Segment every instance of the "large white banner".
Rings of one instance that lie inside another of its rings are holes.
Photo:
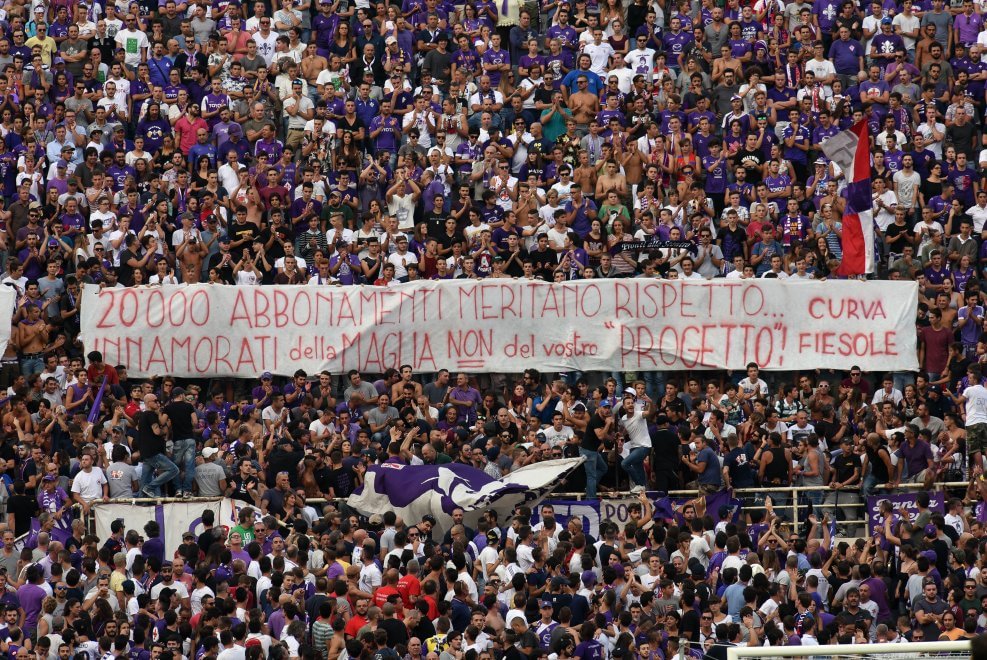
[[[205,530],[201,521],[203,512],[207,509],[213,510],[215,517],[215,527],[227,533],[237,524],[239,512],[246,504],[237,500],[223,498],[210,501],[173,502],[148,506],[143,506],[117,501],[104,504],[100,503],[93,507],[97,536],[102,539],[106,539],[112,534],[111,525],[113,521],[119,519],[123,520],[127,530],[134,529],[144,536],[144,525],[150,520],[154,520],[158,523],[165,548],[165,557],[170,559],[181,543],[184,532],[191,531],[198,535]],[[255,507],[256,517],[260,517],[259,509]]]
[[[375,373],[407,363],[417,371],[517,372],[530,367],[546,371],[742,369],[751,361],[766,369],[847,369],[852,363],[868,371],[917,370],[915,323],[918,285],[913,282],[874,281],[786,282],[773,279],[688,282],[639,278],[553,283],[495,279],[412,283],[393,287],[235,286],[205,285],[115,289],[86,288],[81,315],[85,350],[99,350],[109,364],[125,364],[131,376],[238,377],[255,378],[264,371],[290,376],[296,371],[344,373],[351,369]]]
[[[0,286],[0,356],[6,351],[11,335],[13,314],[17,303],[17,294],[15,289],[11,286]]]

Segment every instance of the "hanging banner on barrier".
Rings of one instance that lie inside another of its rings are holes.
[[[237,524],[239,513],[246,506],[244,502],[227,498],[208,501],[174,502],[147,506],[116,502],[93,506],[97,535],[103,540],[112,535],[111,526],[113,520],[122,519],[127,529],[137,529],[143,536],[143,529],[148,520],[155,520],[159,526],[166,557],[171,557],[181,543],[184,532],[191,531],[198,535],[205,530],[201,521],[203,512],[208,509],[213,510],[215,517],[215,528],[223,529],[225,534]],[[254,507],[256,518],[260,518],[259,508]]]
[[[867,508],[868,534],[873,535],[881,523],[882,519],[879,513],[880,503],[886,500],[891,501],[894,513],[899,514],[901,507],[905,506],[912,520],[918,514],[919,510],[915,502],[918,491],[912,491],[866,497]],[[936,513],[945,513],[945,500],[942,492],[929,492],[930,501],[929,510]]]
[[[573,516],[581,519],[583,531],[598,539],[600,523],[604,521],[616,524],[619,529],[623,530],[625,524],[632,521],[631,506],[641,502],[636,498],[608,498],[597,500],[576,500],[546,499],[532,510],[531,525],[541,523],[541,511],[546,506],[552,506],[557,524],[564,527]],[[655,518],[674,520],[680,525],[684,519],[675,510],[690,502],[695,502],[696,498],[659,496],[659,492],[651,491],[647,495],[652,504]],[[727,490],[705,496],[705,513],[717,521],[721,520],[720,516],[721,508],[726,507],[724,517],[736,522],[741,504],[740,500],[733,498]]]
[[[289,376],[296,371],[344,373],[352,369],[375,373],[406,363],[418,371],[512,372],[531,367],[546,371],[742,369],[751,361],[766,369],[845,369],[853,363],[868,371],[917,370],[915,323],[917,283],[895,281],[790,283],[773,279],[688,282],[637,278],[556,283],[495,280],[427,281],[391,287],[237,286],[173,286],[115,289],[85,288],[81,330],[86,351],[99,350],[109,364],[127,364],[129,373],[138,377],[166,374],[182,377],[255,377],[263,371]]]

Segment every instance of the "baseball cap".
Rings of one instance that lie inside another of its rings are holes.
[[[925,526],[924,530],[927,537],[933,537],[937,536],[938,532],[936,525],[932,523],[930,523]]]
[[[211,458],[219,453],[219,449],[214,447],[207,447],[202,450],[202,456],[207,459]]]
[[[46,474],[41,481],[46,482],[52,482],[57,481],[57,477],[54,477],[56,476],[50,474]]]
[[[271,372],[267,371],[266,371],[261,374],[260,380],[269,380],[273,379]]]
[[[591,570],[585,570],[581,575],[581,580],[584,584],[589,585],[595,584],[597,580],[595,572]]]

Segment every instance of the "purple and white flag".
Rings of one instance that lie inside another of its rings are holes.
[[[546,461],[526,466],[499,479],[494,479],[482,471],[471,466],[455,463],[436,465],[409,466],[393,463],[371,466],[364,477],[364,485],[356,490],[347,500],[347,504],[365,516],[392,510],[408,524],[416,524],[427,514],[435,517],[438,533],[442,534],[452,526],[451,512],[457,507],[463,509],[465,523],[474,526],[484,510],[492,508],[497,512],[500,520],[507,518],[518,504],[534,505],[548,494],[586,459],[580,458]]]

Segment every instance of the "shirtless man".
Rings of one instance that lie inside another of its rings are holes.
[[[646,160],[643,154],[638,148],[638,144],[636,140],[631,140],[626,143],[626,149],[615,154],[624,170],[624,175],[625,179],[628,183],[636,185],[641,183],[643,177]]]
[[[4,428],[16,428],[25,433],[32,433],[34,429],[31,415],[27,410],[25,400],[21,397],[15,396],[12,400],[13,405],[12,410],[3,416],[2,423]],[[36,447],[34,451],[38,451]]]
[[[316,45],[313,39],[306,47],[304,57],[301,59],[300,66],[301,75],[308,81],[309,88],[313,89],[317,88],[317,80],[321,72],[328,69],[328,62],[326,58],[318,54]]]
[[[579,164],[573,172],[572,177],[573,183],[580,185],[585,190],[595,190],[596,187],[597,173],[596,169],[590,164],[588,151],[582,150],[578,153]]]
[[[599,203],[605,199],[607,193],[613,191],[617,193],[619,197],[626,198],[628,191],[627,183],[625,177],[618,170],[617,163],[611,160],[604,163],[603,173],[597,180],[595,191],[595,196]]]
[[[175,232],[173,236],[173,242],[176,247],[176,258],[182,266],[185,282],[192,284],[199,282],[203,262],[207,252],[206,247],[202,240],[198,230],[194,226],[194,218],[189,214],[185,214],[182,219],[182,228]]]
[[[577,91],[569,95],[568,105],[575,119],[577,126],[582,133],[587,132],[589,122],[596,117],[600,109],[599,97],[588,91],[588,78],[585,74],[577,76]]]
[[[734,71],[737,79],[742,79],[743,69],[743,64],[740,59],[732,56],[731,49],[728,45],[721,46],[721,56],[713,60],[712,80],[714,84],[718,83],[722,78],[725,71],[730,70]]]
[[[53,328],[41,320],[42,307],[30,303],[27,307],[26,318],[20,321],[13,330],[11,339],[21,351],[21,371],[26,377],[42,371],[44,367],[43,355],[48,345],[49,333]]]

